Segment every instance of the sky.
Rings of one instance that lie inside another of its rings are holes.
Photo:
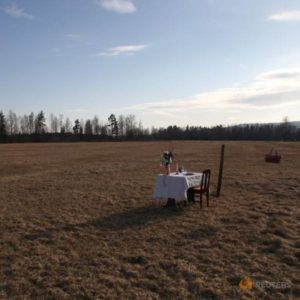
[[[111,114],[133,114],[143,123],[144,127],[174,125],[209,126],[264,122],[281,122],[285,116],[291,121],[300,121],[300,0],[138,0],[0,0],[0,110],[6,112],[10,109],[20,115],[42,110],[47,114],[62,114],[67,117],[85,119],[98,115],[103,121]]]

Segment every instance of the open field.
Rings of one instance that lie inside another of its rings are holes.
[[[300,280],[299,276],[300,260],[300,143],[244,142],[226,142],[225,164],[222,195],[219,199],[212,198],[211,207],[200,210],[198,203],[174,210],[162,208],[163,202],[151,201],[156,174],[160,172],[159,159],[163,150],[174,147],[180,163],[189,171],[199,171],[208,167],[212,169],[212,190],[215,190],[221,142],[158,142],[51,144],[0,145],[0,299],[76,299],[252,299],[294,299],[300,296]],[[249,292],[240,291],[238,284],[246,275],[257,282],[288,283],[289,287],[255,287]],[[266,164],[263,157],[274,145],[283,156],[282,164]]]

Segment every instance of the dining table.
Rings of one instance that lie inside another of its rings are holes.
[[[193,187],[199,186],[202,178],[202,173],[194,172],[184,172],[174,172],[167,175],[163,174],[157,175],[153,197],[155,199],[168,198],[167,206],[176,206],[177,201],[178,202],[191,200],[189,198],[188,190]]]

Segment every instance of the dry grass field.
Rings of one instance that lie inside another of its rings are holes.
[[[162,208],[164,202],[151,200],[155,182],[155,176],[160,172],[159,161],[162,151],[174,146],[180,164],[190,171],[200,171],[208,167],[212,169],[212,192],[216,189],[217,177],[221,142],[157,142],[0,145],[0,299],[266,299],[295,299],[300,297],[300,234],[300,143],[244,142],[226,142],[225,161],[222,194],[220,198],[212,198],[211,207],[200,210],[198,203],[173,209]],[[278,164],[264,163],[264,154],[274,146],[282,155],[282,162]],[[239,281],[248,275],[256,284],[250,291],[240,291]],[[273,285],[263,286],[265,280]],[[282,282],[288,285],[279,287]]]

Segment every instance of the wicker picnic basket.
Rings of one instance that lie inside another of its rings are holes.
[[[265,160],[266,162],[275,163],[280,163],[281,157],[276,150],[272,148],[270,152],[270,153],[265,155]]]

